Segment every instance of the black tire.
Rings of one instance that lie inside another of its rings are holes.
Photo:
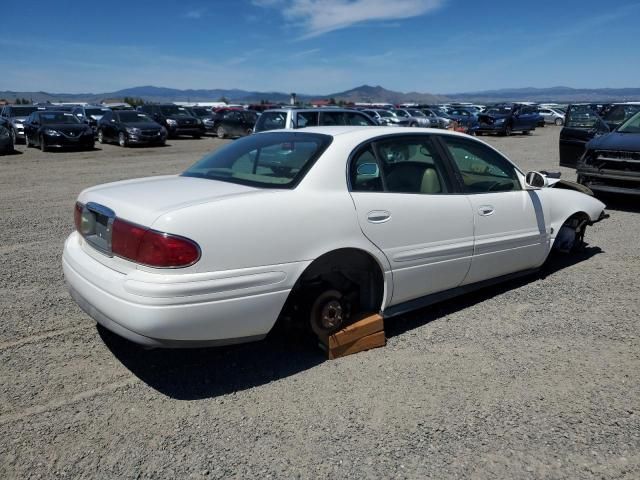
[[[195,139],[199,139],[201,138],[201,134],[195,134],[191,136],[193,137],[191,138]]]
[[[41,134],[39,138],[40,150],[43,152],[47,152],[48,149],[44,140],[44,138]]]
[[[418,127],[418,123],[414,122],[413,122],[408,126],[413,127]]]
[[[523,133],[523,135],[530,135],[531,131],[529,130],[525,130],[521,133]]]
[[[510,136],[512,134],[512,130],[510,125],[507,125],[504,130],[503,133],[504,136]]]
[[[562,126],[564,123],[563,119],[561,118],[556,118],[554,122],[556,126]]]
[[[104,133],[102,129],[99,129],[98,132],[97,136],[98,138],[98,143],[102,144],[106,143],[104,137]]]
[[[28,137],[26,133],[25,134],[25,145],[27,149],[31,147],[31,145],[28,139]],[[14,143],[15,145],[15,142]]]
[[[127,136],[124,132],[120,132],[118,136],[118,145],[124,148],[128,147],[128,140]]]
[[[222,139],[226,138],[227,135],[225,130],[223,126],[221,125],[217,127],[216,133],[218,138]]]
[[[319,336],[326,336],[331,334],[348,325],[351,314],[351,306],[344,295],[340,291],[333,289],[327,289],[318,294],[311,304],[309,312],[309,323],[312,331]]]

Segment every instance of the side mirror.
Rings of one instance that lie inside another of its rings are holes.
[[[538,189],[546,187],[548,184],[547,178],[539,172],[535,171],[531,171],[526,174],[525,179],[525,184],[527,189]]]

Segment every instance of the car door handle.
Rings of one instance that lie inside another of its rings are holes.
[[[493,214],[495,210],[493,206],[487,205],[483,206],[478,207],[478,213],[483,216],[488,216]]]
[[[387,221],[391,218],[391,213],[387,211],[383,211],[382,210],[378,211],[373,211],[369,212],[367,216],[367,220],[371,223],[383,223]]]

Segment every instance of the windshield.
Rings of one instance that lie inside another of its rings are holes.
[[[611,107],[602,117],[604,121],[610,124],[620,124],[622,123],[640,111],[640,104],[619,104]]]
[[[407,118],[410,116],[408,113],[402,110],[394,110],[393,113],[395,113],[397,116]]]
[[[511,113],[511,108],[509,107],[493,107],[489,109],[484,113],[491,115],[507,115]]]
[[[426,116],[422,111],[416,110],[409,110],[409,113],[414,117],[426,117]]]
[[[191,110],[195,115],[199,117],[209,116],[213,115],[211,111],[201,107],[199,108],[192,108]]]
[[[159,108],[163,115],[170,116],[190,116],[188,112],[185,107],[171,106],[163,106]]]
[[[285,128],[286,124],[287,112],[272,111],[263,113],[261,117],[260,117],[256,126],[256,132],[272,130]]]
[[[107,110],[95,108],[96,109],[85,109],[85,112],[87,116],[100,116],[104,115]]]
[[[27,117],[33,112],[37,110],[37,107],[33,106],[34,107],[29,106],[31,107],[12,107],[11,110],[11,115],[14,117]]]
[[[121,122],[126,123],[155,123],[151,118],[144,114],[133,111],[123,111],[118,114]]]
[[[618,128],[618,132],[625,133],[640,133],[640,112],[638,112],[624,123]]]
[[[70,113],[60,112],[41,112],[40,115],[40,119],[42,124],[76,124],[83,123]]]
[[[211,179],[264,188],[293,188],[303,177],[317,159],[332,141],[332,137],[325,135],[305,133],[274,132],[244,137],[206,156],[183,173],[182,176]]]
[[[392,112],[385,110],[378,110],[377,113],[382,117],[388,118],[392,117],[396,117],[395,116]]]

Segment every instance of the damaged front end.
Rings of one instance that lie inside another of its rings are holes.
[[[634,195],[640,195],[640,151],[609,150],[599,149],[588,149],[579,161],[577,166],[578,182],[597,192],[629,194]]]

